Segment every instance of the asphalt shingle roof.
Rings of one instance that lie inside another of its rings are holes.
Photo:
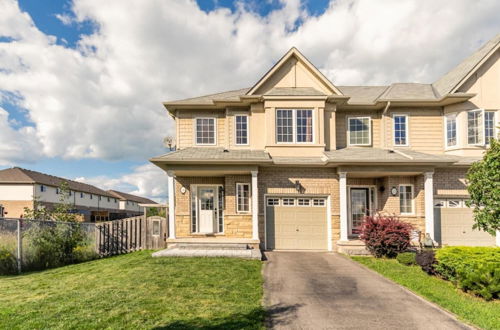
[[[181,161],[203,161],[207,162],[224,160],[227,161],[247,161],[262,162],[271,161],[270,155],[263,150],[234,149],[228,150],[222,148],[212,147],[190,147],[165,154],[161,156],[153,158],[153,161],[174,161],[172,162]]]
[[[451,156],[427,154],[410,150],[397,150],[397,151],[385,149],[373,148],[350,147],[333,151],[326,151],[325,154],[328,158],[329,162],[348,162],[365,163],[388,162],[448,162],[452,163],[456,161],[458,157]]]
[[[142,197],[114,190],[108,190],[108,192],[118,199],[123,200],[135,201],[136,202],[146,204],[155,204],[157,203],[147,198]]]

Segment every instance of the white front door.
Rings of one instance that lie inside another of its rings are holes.
[[[199,209],[199,233],[214,233],[215,223],[215,216],[216,194],[216,187],[198,187]]]

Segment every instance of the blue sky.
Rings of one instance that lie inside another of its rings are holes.
[[[72,179],[78,178],[106,189],[119,189],[162,200],[166,195],[165,174],[146,160],[167,151],[162,142],[166,136],[175,136],[173,124],[160,102],[251,86],[292,46],[298,47],[335,85],[378,85],[396,82],[432,82],[500,31],[500,3],[494,1],[472,2],[468,0],[386,0],[381,2],[370,0],[290,0],[239,1],[217,0],[184,1],[174,0],[125,0],[113,1],[91,0],[1,0],[0,5],[2,16],[0,23],[0,167],[20,166]],[[440,22],[439,29],[435,29],[435,22]]]

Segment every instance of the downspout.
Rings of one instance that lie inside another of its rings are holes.
[[[382,113],[382,119],[381,117],[382,123],[381,122],[382,126],[381,132],[382,136],[382,143],[381,148],[384,149],[386,148],[386,129],[385,120],[386,114],[391,104],[391,101],[387,101],[386,105]]]

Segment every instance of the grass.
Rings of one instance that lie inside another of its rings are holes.
[[[18,276],[0,276],[0,328],[15,329],[49,328],[54,329],[96,328],[203,329],[262,329],[264,312],[261,303],[263,291],[260,261],[223,258],[151,258],[151,251],[141,251],[125,255]]]
[[[485,329],[500,329],[500,301],[486,301],[482,299],[463,292],[455,287],[451,282],[443,280],[437,277],[428,275],[421,270],[419,266],[405,266],[392,259],[376,259],[372,257],[357,257],[353,256],[352,259],[379,273],[397,283],[408,288],[415,293],[457,315],[459,319],[476,326]]]

